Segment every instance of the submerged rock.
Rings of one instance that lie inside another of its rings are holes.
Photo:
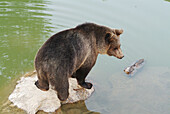
[[[47,91],[42,91],[35,86],[35,84],[34,84],[37,79],[37,76],[35,72],[33,75],[33,76],[22,77],[17,83],[16,87],[8,99],[16,106],[26,111],[27,113],[32,114],[36,113],[38,110],[42,110],[45,112],[53,112],[58,109],[61,105],[60,101],[57,96],[56,91],[50,89]],[[78,101],[87,99],[91,95],[94,90],[93,86],[91,89],[85,89],[79,86],[76,79],[70,78],[69,79],[69,96],[66,102],[64,103],[73,103]]]

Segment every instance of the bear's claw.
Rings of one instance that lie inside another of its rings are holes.
[[[35,84],[37,88],[43,91],[48,91],[49,89],[49,87],[43,87],[39,85],[38,81],[36,81]]]
[[[80,85],[80,86],[87,89],[91,89],[93,85],[91,84],[93,83],[85,82],[81,84]]]

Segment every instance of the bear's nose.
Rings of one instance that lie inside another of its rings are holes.
[[[118,58],[121,59],[125,56],[124,55],[120,57]]]

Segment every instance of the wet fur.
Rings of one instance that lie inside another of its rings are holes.
[[[35,68],[37,72],[38,78],[38,82],[37,80],[35,84],[39,89],[47,91],[49,88],[49,84],[51,84],[57,92],[58,96],[61,101],[63,101],[67,99],[69,94],[68,90],[69,86],[68,79],[69,77],[76,78],[78,82],[78,84],[85,88],[89,89],[93,86],[92,85],[91,83],[85,82],[85,79],[88,74],[94,65],[97,59],[98,54],[107,54],[109,49],[111,50],[110,47],[111,42],[114,43],[111,45],[116,45],[116,42],[111,41],[110,40],[115,33],[116,37],[120,35],[116,35],[115,30],[111,29],[107,27],[98,25],[91,23],[86,23],[81,25],[80,25],[75,28],[66,30],[58,33],[49,38],[43,45],[39,50],[36,56],[35,61]],[[111,53],[110,56],[114,56]]]

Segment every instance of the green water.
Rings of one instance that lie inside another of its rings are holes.
[[[93,84],[95,88],[94,94],[79,107],[79,111],[76,113],[82,113],[84,109],[95,112],[121,114],[127,113],[134,114],[161,114],[159,113],[170,114],[170,60],[169,62],[170,54],[170,31],[169,33],[170,25],[170,2],[161,0],[102,0],[54,0],[1,0],[0,3],[0,100],[0,104],[7,99],[8,95],[12,92],[17,79],[26,73],[31,71],[35,68],[33,64],[35,55],[39,47],[52,35],[62,30],[70,28],[85,22],[93,22],[99,24],[108,26],[112,28],[121,28],[125,30],[121,38],[122,49],[125,55],[124,59],[120,60],[113,57],[109,57],[105,55],[99,56],[99,57],[95,66],[89,74],[88,78]],[[145,58],[146,63],[143,69],[133,77],[128,77],[123,73],[123,69],[130,64],[141,58]],[[72,106],[68,105],[66,109],[63,107],[59,110],[64,113],[66,113],[70,106],[70,111]],[[74,104],[77,108],[79,105]]]

